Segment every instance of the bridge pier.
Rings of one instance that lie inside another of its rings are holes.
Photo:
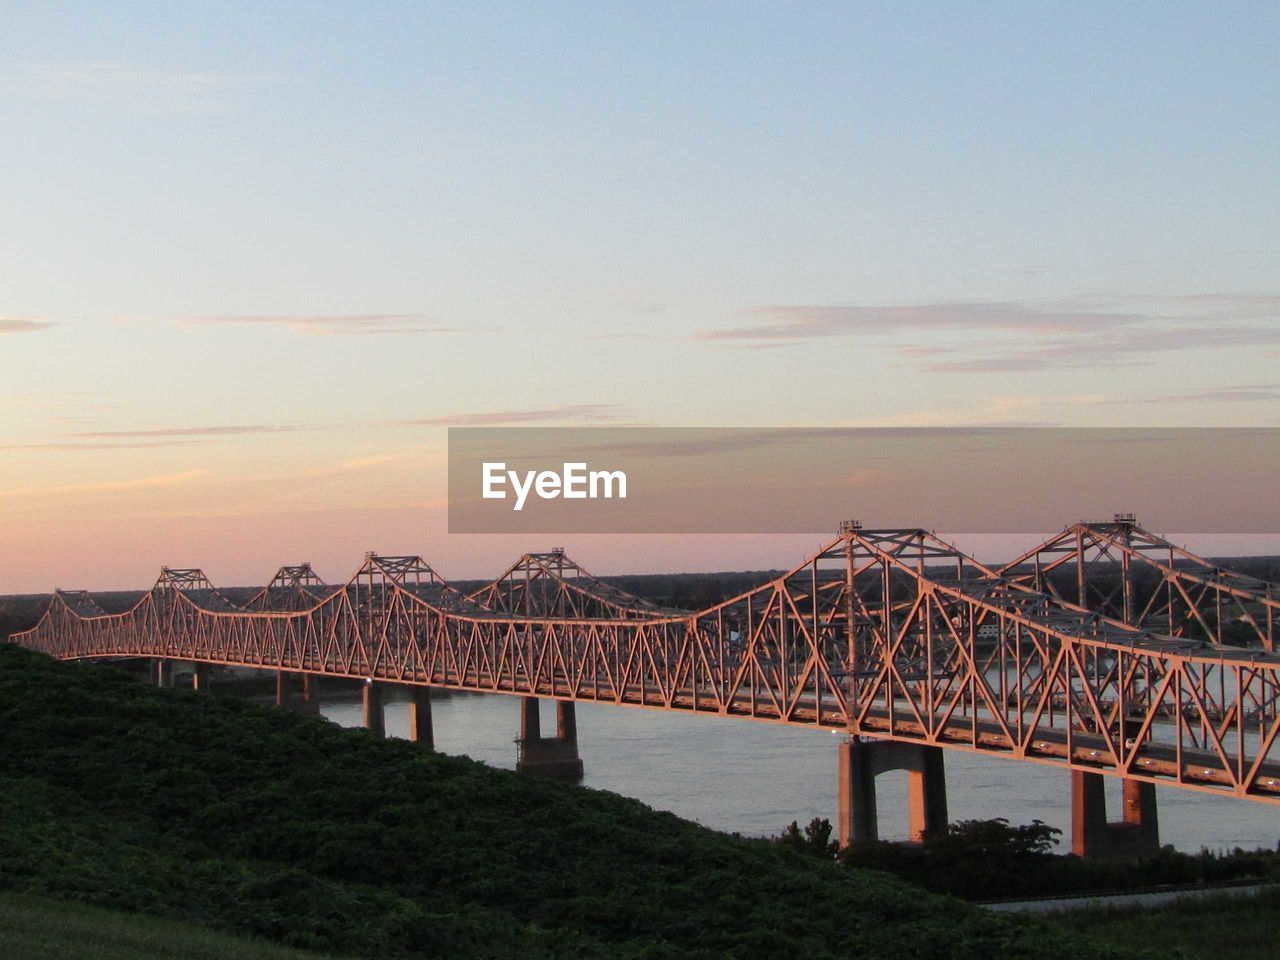
[[[316,678],[308,673],[302,673],[302,689],[301,712],[311,715],[320,716],[320,708]]]
[[[540,730],[539,699],[530,696],[521,698],[521,725],[518,746],[517,772],[569,780],[580,780],[583,775],[583,764],[578,752],[575,702],[556,700],[557,720],[557,736],[542,738]]]
[[[1072,853],[1078,857],[1096,859],[1122,859],[1154,856],[1160,850],[1157,802],[1154,784],[1144,781],[1123,779],[1123,819],[1109,823],[1106,808],[1105,782],[1102,774],[1074,769],[1071,774],[1072,804]]]
[[[430,693],[430,687],[415,684],[411,689],[411,698],[409,708],[409,740],[422,744],[428,750],[434,750],[434,740]]]
[[[197,663],[193,664],[192,685],[192,689],[199,692],[208,692],[210,688],[210,665],[206,663]]]
[[[157,686],[164,688],[169,688],[173,686],[173,675],[172,662],[166,658],[156,658],[154,674]]]
[[[906,770],[908,774],[909,829],[911,842],[919,842],[944,833],[948,825],[948,815],[943,752],[939,746],[850,738],[839,744],[839,775],[838,837],[840,846],[878,840],[878,816],[875,781],[879,774],[894,770]]]
[[[362,704],[363,726],[379,737],[385,737],[385,723],[383,693],[381,686],[371,679],[365,681],[362,690]]]
[[[319,715],[319,705],[315,693],[315,686],[311,674],[276,669],[275,706],[306,715]],[[296,678],[301,677],[301,696],[298,695]]]

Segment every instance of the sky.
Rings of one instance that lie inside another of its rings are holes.
[[[1280,9],[1273,4],[608,4],[0,4],[0,591],[146,586],[162,564],[201,566],[220,584],[263,583],[279,564],[310,559],[329,580],[343,580],[367,550],[421,554],[451,577],[494,575],[531,543],[445,532],[446,429],[450,425],[840,426],[990,424],[1277,426],[1280,415]],[[565,545],[597,572],[778,567],[800,560],[814,538],[585,537]]]

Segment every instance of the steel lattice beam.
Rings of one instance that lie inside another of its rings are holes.
[[[1062,599],[1069,596],[1075,603],[1103,612],[1135,626],[1155,630],[1174,637],[1200,637],[1222,646],[1258,646],[1272,651],[1280,628],[1280,586],[1222,567],[1141,528],[1131,515],[1117,515],[1112,521],[1081,521],[1045,541],[1001,569],[1001,573]]]
[[[683,612],[661,607],[600,580],[567,556],[561,547],[548,552],[524,554],[497,579],[470,594],[470,599],[491,610],[520,615],[552,618],[607,619],[666,617]]]
[[[242,610],[224,605],[206,579],[168,575],[129,612],[106,616],[59,591],[39,625],[13,640],[62,658],[149,656],[510,694],[580,700],[828,728],[849,733],[967,750],[1280,803],[1280,765],[1272,757],[1280,722],[1280,656],[1263,651],[1220,648],[1135,628],[1003,575],[920,530],[865,531],[853,525],[794,571],[701,612],[578,617],[557,598],[554,615],[490,609],[450,588],[420,557],[368,557],[352,580],[304,610]]]
[[[315,572],[310,563],[282,566],[266,587],[253,596],[246,604],[247,609],[254,610],[300,611],[310,609],[331,592],[329,586]]]

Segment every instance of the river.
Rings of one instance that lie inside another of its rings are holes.
[[[834,820],[836,801],[836,736],[828,731],[580,702],[577,706],[579,748],[585,767],[584,785],[622,794],[719,830],[752,835],[775,835],[794,819],[803,825],[816,816]],[[1002,817],[1017,825],[1037,818],[1063,831],[1059,851],[1070,846],[1070,774],[1053,767],[950,750],[946,754],[949,813],[953,820]],[[1275,847],[1280,839],[1280,807],[1172,788],[1158,788],[1161,842],[1185,850]],[[515,769],[518,699],[504,695],[435,695],[432,703],[436,747],[444,753],[468,756],[497,768]],[[877,783],[880,833],[885,840],[906,837],[906,773],[882,774]],[[322,714],[342,726],[361,725],[360,700],[326,689]],[[408,736],[408,705],[392,700],[386,705],[386,729],[389,736]],[[1110,817],[1119,818],[1119,780],[1107,777]],[[542,729],[554,730],[554,705],[542,702]]]

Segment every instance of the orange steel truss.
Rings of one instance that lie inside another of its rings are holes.
[[[252,597],[245,605],[248,610],[272,610],[301,611],[313,607],[332,591],[307,562],[302,564],[281,566],[267,586]]]
[[[419,557],[369,556],[351,580],[302,609],[237,609],[198,570],[166,571],[148,594],[125,614],[106,615],[82,594],[58,591],[39,625],[12,640],[64,659],[143,656],[254,667],[380,681],[681,711],[825,728],[859,736],[966,750],[1269,802],[1280,802],[1280,762],[1273,752],[1280,729],[1280,656],[1265,650],[1222,647],[1134,627],[981,563],[924,530],[867,530],[848,522],[835,540],[789,573],[720,604],[697,612],[662,611],[593,579],[560,553],[526,555],[496,582],[469,597],[452,588]]]
[[[567,556],[562,547],[543,553],[526,553],[493,582],[470,594],[470,599],[491,610],[526,616],[587,619],[601,619],[669,616],[682,612],[663,608],[596,578]]]
[[[1215,564],[1141,528],[1131,514],[1118,514],[1110,521],[1082,521],[1071,526],[1000,569],[1003,574],[1061,599],[1067,598],[1130,624],[1176,637],[1203,637],[1218,645],[1257,645],[1273,650],[1280,625],[1280,587]]]

